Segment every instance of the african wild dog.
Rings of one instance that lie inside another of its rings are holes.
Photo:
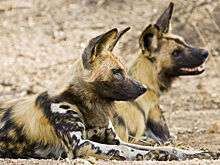
[[[128,29],[118,33],[117,29],[113,29],[93,39],[89,43],[85,49],[82,56],[82,63],[76,62],[72,67],[58,82],[51,86],[51,88],[44,92],[28,98],[19,100],[1,105],[0,116],[1,120],[0,127],[0,157],[5,158],[55,158],[55,159],[68,157],[72,158],[93,156],[100,159],[110,158],[108,159],[133,160],[147,160],[151,159],[158,160],[167,160],[193,158],[218,158],[220,155],[217,153],[206,152],[186,151],[168,147],[155,148],[125,143],[118,138],[110,121],[111,113],[113,113],[115,100],[131,100],[136,98],[146,91],[146,87],[128,76],[124,66],[112,53],[114,47],[118,40]]]
[[[167,8],[154,25],[149,25],[142,33],[139,39],[139,43],[141,50],[141,52],[135,60],[129,70],[130,75],[148,87],[148,91],[140,97],[134,101],[124,102],[118,102],[116,105],[116,112],[117,112],[112,121],[117,133],[122,140],[136,143],[141,136],[153,138],[156,142],[162,143],[170,138],[170,134],[163,115],[159,105],[160,103],[159,99],[162,92],[168,90],[175,78],[184,75],[197,75],[203,72],[204,70],[203,64],[208,55],[208,51],[191,46],[186,43],[182,37],[170,33],[170,24],[173,7],[173,3],[170,3],[169,7]]]

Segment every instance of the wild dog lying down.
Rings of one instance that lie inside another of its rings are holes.
[[[124,66],[112,53],[114,46],[120,37],[126,30],[117,35],[117,28],[112,30],[93,39],[92,39],[82,55],[82,64],[78,62],[54,85],[46,91],[26,99],[23,99],[1,105],[0,115],[1,119],[0,128],[0,157],[5,158],[57,158],[64,157],[72,158],[93,156],[100,159],[138,160],[147,160],[151,159],[158,160],[167,160],[193,158],[197,157],[208,158],[218,158],[220,154],[208,152],[199,152],[185,151],[167,147],[158,148],[135,145],[122,142],[115,133],[112,125],[109,119],[114,109],[114,100],[131,100],[136,98],[146,91],[146,87],[128,76]]]
[[[117,102],[116,107],[116,114],[112,121],[116,131],[119,136],[123,141],[136,142],[141,136],[153,138],[156,142],[162,143],[170,138],[170,134],[161,109],[160,108],[160,103],[159,99],[162,92],[168,90],[175,78],[184,75],[196,75],[201,74],[204,70],[203,64],[208,55],[208,51],[191,46],[186,43],[182,37],[170,33],[170,24],[173,8],[173,3],[170,3],[169,7],[167,8],[154,25],[149,25],[142,33],[139,40],[139,44],[141,49],[141,53],[135,60],[129,70],[130,75],[148,87],[148,91],[143,95],[134,101],[126,102]]]

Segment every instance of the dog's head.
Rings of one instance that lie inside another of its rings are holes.
[[[94,38],[90,41],[88,45],[85,49],[82,56],[83,67],[87,70],[87,82],[89,82],[100,96],[112,100],[129,100],[134,99],[141,95],[146,91],[146,87],[136,80],[128,76],[125,66],[122,64],[118,58],[114,56],[112,52],[114,47],[118,41],[125,32],[129,30],[127,27],[126,29],[118,33],[117,29],[113,29],[101,35]]]
[[[162,73],[170,77],[175,77],[183,75],[196,75],[201,73],[205,70],[203,64],[208,56],[208,51],[203,49],[197,48],[187,44],[182,37],[176,35],[170,34],[171,26],[171,19],[174,3],[170,3],[169,7],[167,8],[154,25],[149,25],[142,33],[139,40],[139,44],[143,54],[149,59],[153,62],[155,62],[157,67],[157,71],[160,75]]]

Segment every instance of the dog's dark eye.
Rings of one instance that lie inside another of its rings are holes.
[[[125,76],[124,75],[124,71],[120,68],[113,68],[112,71],[113,76],[116,81],[120,81],[124,80]]]
[[[171,54],[171,55],[175,57],[179,56],[180,52],[180,50],[178,49],[174,49]]]
[[[118,74],[121,70],[120,68],[115,68],[113,69],[112,70],[113,75],[114,74]]]

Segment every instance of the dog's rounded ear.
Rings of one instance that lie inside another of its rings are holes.
[[[149,25],[142,33],[139,39],[139,45],[143,53],[146,51],[151,52],[151,53],[155,51],[158,47],[158,40],[159,40],[161,36],[161,32],[158,26],[156,25]]]
[[[160,29],[163,33],[168,33],[171,29],[171,19],[173,10],[174,4],[175,3],[171,2],[168,7],[159,18],[156,23],[156,24]]]
[[[118,33],[113,43],[110,47],[109,50],[112,51],[113,51],[114,48],[117,43],[122,36],[129,30],[130,30],[130,27],[128,27]]]
[[[91,65],[92,63],[95,59],[97,57],[103,52],[104,52],[108,50],[108,52],[115,39],[118,32],[116,28],[115,28],[111,30],[90,40],[89,44],[88,45],[84,50],[82,56],[82,61],[84,68],[88,69]]]

